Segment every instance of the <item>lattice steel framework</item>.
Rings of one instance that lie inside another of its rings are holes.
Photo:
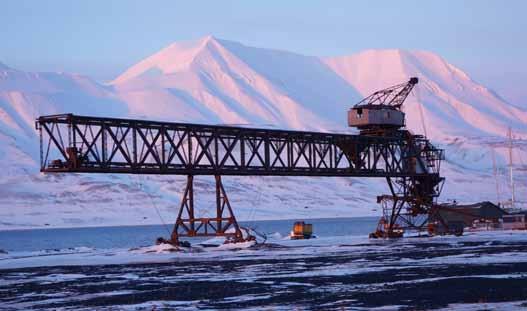
[[[418,82],[418,77],[412,77],[408,82],[400,84],[381,90],[375,92],[362,100],[353,107],[376,105],[389,106],[398,109],[400,109],[402,105],[410,93],[413,88]]]
[[[332,176],[383,177],[388,179],[393,198],[402,195],[394,189],[392,179],[402,180],[406,210],[423,212],[432,206],[434,198],[438,196],[443,179],[439,175],[440,163],[443,158],[443,151],[434,147],[427,139],[402,130],[385,137],[233,127],[81,116],[70,114],[39,117],[35,124],[40,133],[41,172],[161,174],[190,175],[175,229],[176,235],[197,236],[201,229],[209,228],[203,235],[227,235],[225,224],[231,224],[237,238],[241,234],[219,177],[225,175],[296,176]],[[217,189],[218,213],[214,219],[195,219],[193,215],[192,180],[193,175],[216,175]],[[224,220],[223,212],[225,203],[229,212]],[[399,208],[397,213],[396,218],[403,214]],[[184,231],[179,233],[178,228]]]
[[[373,137],[353,135],[216,126],[80,116],[69,114],[40,117],[36,123],[41,138],[41,172],[52,172],[162,174],[203,175],[256,175],[275,176],[279,175],[308,176],[401,177],[434,174],[420,156],[425,147],[398,137]],[[439,158],[434,160],[434,168],[438,165]]]

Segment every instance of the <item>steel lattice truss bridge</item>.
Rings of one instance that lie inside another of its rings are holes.
[[[82,116],[71,114],[40,116],[35,123],[40,135],[41,172],[49,173],[173,174],[187,176],[187,184],[170,241],[177,245],[181,237],[206,236],[226,236],[233,241],[240,241],[244,239],[221,181],[221,176],[227,175],[258,176],[306,176],[377,177],[386,179],[391,193],[377,197],[378,202],[383,204],[383,233],[389,237],[402,228],[422,229],[426,224],[428,217],[435,212],[435,200],[439,194],[444,180],[439,173],[443,151],[434,147],[427,139],[403,129],[391,129],[380,132],[355,135],[193,124]],[[193,179],[194,175],[214,175],[216,182],[216,217],[198,219],[194,215],[194,200]]]

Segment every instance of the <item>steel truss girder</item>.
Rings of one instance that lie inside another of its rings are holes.
[[[314,176],[398,177],[438,175],[438,166],[430,164],[441,159],[440,149],[425,149],[429,142],[416,136],[412,142],[402,137],[384,137],[232,127],[122,119],[90,117],[68,114],[41,117],[35,122],[41,136],[41,172],[117,173],[148,174],[211,175]],[[425,152],[433,154],[428,158],[424,158]]]

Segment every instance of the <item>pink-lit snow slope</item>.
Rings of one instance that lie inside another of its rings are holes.
[[[407,113],[407,122],[409,127],[418,132],[423,132],[418,103],[423,104],[424,119],[429,137],[439,139],[449,136],[475,137],[482,136],[505,136],[509,125],[516,130],[516,134],[525,138],[527,134],[527,111],[508,103],[490,90],[474,81],[464,72],[433,53],[422,51],[384,50],[370,50],[355,55],[325,59],[326,63],[344,79],[359,90],[363,96],[390,85],[397,84],[412,76],[416,76],[420,79],[413,96],[409,97],[405,103],[404,108]]]

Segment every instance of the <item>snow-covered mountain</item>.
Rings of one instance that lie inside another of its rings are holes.
[[[151,118],[237,124],[269,125],[288,128],[325,130],[345,127],[345,112],[352,102],[358,100],[360,96],[351,85],[338,76],[318,58],[286,52],[247,47],[235,42],[216,39],[211,36],[194,42],[173,44],[133,66],[112,82],[116,92],[121,99],[129,103],[132,114]],[[145,100],[151,104],[145,105]]]
[[[27,169],[34,171],[38,157],[38,146],[35,145],[38,141],[34,127],[34,121],[40,115],[63,113],[69,111],[74,111],[79,114],[110,115],[120,115],[127,114],[128,110],[127,105],[119,100],[112,92],[110,87],[104,86],[84,76],[66,73],[39,73],[25,72],[10,68],[6,65],[0,63],[0,144],[1,148],[0,155],[0,165],[4,174],[18,169],[22,166],[28,165]]]
[[[38,138],[33,128],[34,119],[40,115],[71,112],[81,114],[144,118],[162,120],[346,132],[354,132],[346,126],[346,110],[371,92],[406,81],[412,76],[419,76],[420,82],[405,104],[409,129],[419,133],[424,132],[447,151],[447,161],[442,174],[448,178],[444,197],[470,201],[495,198],[496,194],[491,172],[492,164],[490,145],[496,149],[498,163],[504,170],[506,158],[505,137],[507,129],[511,125],[517,139],[527,138],[527,111],[509,104],[492,91],[472,80],[467,74],[431,52],[392,50],[372,50],[349,56],[322,59],[283,51],[249,47],[236,42],[218,39],[209,36],[196,41],[174,43],[134,65],[106,86],[83,76],[65,73],[35,73],[18,71],[0,63],[0,164],[3,174],[0,178],[0,227],[38,226],[47,223],[53,226],[77,226],[82,225],[160,223],[152,205],[158,206],[168,223],[173,219],[184,179],[178,177],[89,175],[43,175],[38,173]],[[271,218],[351,216],[374,214],[375,196],[388,190],[382,181],[347,178],[280,178],[233,177],[225,179],[239,218]],[[203,205],[209,207],[212,194],[206,186],[213,181],[204,177],[197,188],[206,192]],[[516,156],[520,161],[526,156],[520,147],[516,149]],[[501,175],[503,192],[505,188],[505,178]],[[517,192],[525,194],[525,187]],[[275,187],[280,179],[280,188]]]
[[[527,137],[527,110],[512,106],[490,90],[474,81],[464,72],[433,53],[422,51],[382,50],[370,50],[355,55],[325,59],[325,62],[346,81],[357,88],[362,95],[366,96],[375,91],[404,81],[405,77],[416,76],[420,79],[414,95],[409,97],[404,106],[408,116],[407,123],[409,127],[420,132],[424,132],[419,112],[419,104],[422,104],[425,125],[430,129],[428,133],[432,139],[442,139],[455,137],[505,136],[509,126],[513,128],[518,136]]]

